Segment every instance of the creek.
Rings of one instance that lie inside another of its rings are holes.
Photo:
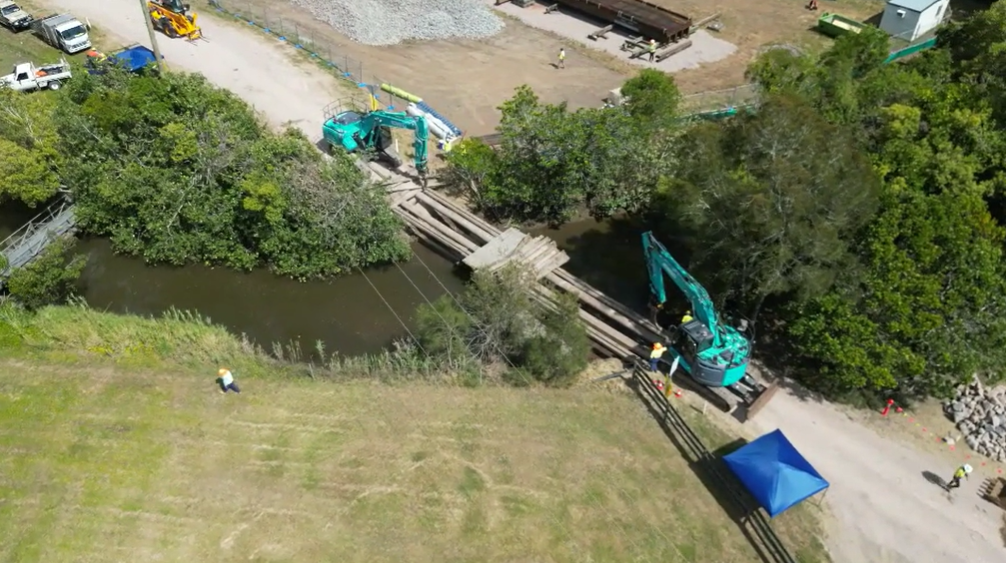
[[[178,267],[146,265],[142,259],[115,254],[106,239],[88,238],[78,241],[77,252],[88,255],[88,263],[80,281],[80,293],[92,307],[112,312],[147,316],[160,314],[173,308],[195,312],[269,350],[275,342],[286,346],[296,341],[305,355],[315,353],[317,342],[321,342],[326,352],[350,355],[378,352],[403,335],[416,326],[414,313],[418,305],[464,288],[464,281],[451,262],[421,244],[413,244],[414,257],[408,263],[373,268],[327,281],[299,282],[274,275],[265,269],[247,272],[197,265]],[[633,308],[646,306],[646,279],[638,230],[620,221],[578,220],[557,229],[535,229],[533,233],[552,237],[570,256],[567,270]],[[37,212],[10,204],[0,207],[0,237],[9,234],[12,226],[22,224]]]

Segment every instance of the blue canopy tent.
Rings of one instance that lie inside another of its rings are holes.
[[[722,458],[731,470],[765,510],[773,517],[819,492],[827,489],[830,485],[796,449],[779,429],[764,435]]]

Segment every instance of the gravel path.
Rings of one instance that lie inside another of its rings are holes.
[[[292,0],[294,4],[309,11],[318,19],[329,24],[338,31],[358,42],[368,45],[393,45],[409,40],[432,40],[456,38],[478,39],[494,35],[503,29],[503,22],[477,0]]]
[[[848,418],[830,405],[805,402],[781,390],[752,423],[753,428],[768,431],[779,427],[833,485],[826,496],[837,520],[830,528],[829,543],[836,563],[982,563],[1006,560],[998,530],[1001,512],[976,497],[977,479],[973,479],[950,498],[921,475],[926,470],[945,477],[953,466],[884,438]],[[206,18],[200,21],[210,41],[191,44],[178,40],[161,39],[162,50],[172,67],[203,74],[220,87],[230,89],[261,110],[276,125],[291,123],[315,140],[319,139],[323,108],[341,88],[333,77],[308,65],[292,63],[284,48],[273,41],[241,27]],[[48,7],[65,9],[100,26],[111,38],[148,44],[142,13],[134,0],[106,0],[90,3],[75,0],[47,0]]]

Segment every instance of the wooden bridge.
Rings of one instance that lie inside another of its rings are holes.
[[[554,303],[557,293],[573,294],[581,304],[580,316],[597,351],[606,356],[627,359],[647,357],[649,344],[662,339],[660,330],[648,319],[611,298],[563,269],[568,257],[552,240],[542,236],[532,237],[514,229],[501,231],[433,189],[425,189],[408,177],[388,170],[375,163],[367,163],[368,169],[380,178],[387,187],[392,207],[415,235],[445,255],[476,270],[494,270],[510,263],[517,263],[533,273],[539,282],[536,288],[536,298],[546,305]]]

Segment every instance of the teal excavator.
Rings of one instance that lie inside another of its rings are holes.
[[[767,403],[776,390],[774,386],[768,388],[747,373],[752,350],[751,342],[744,334],[746,323],[739,330],[722,322],[705,288],[679,264],[651,232],[645,232],[642,237],[649,278],[654,322],[668,334],[668,350],[679,360],[679,364],[692,379],[709,389],[726,403],[726,411],[732,411],[742,403],[747,409],[747,414],[750,418]],[[667,299],[664,278],[665,274],[675,283],[691,304],[690,312],[668,330],[661,321]]]
[[[349,110],[334,112],[326,111],[326,118],[323,128],[324,139],[331,146],[339,146],[351,153],[361,149],[368,150],[379,156],[385,156],[396,168],[402,165],[402,160],[395,149],[391,132],[392,128],[411,130],[414,135],[413,151],[415,167],[420,174],[426,174],[428,162],[427,150],[428,134],[428,126],[423,116],[411,116],[403,112],[392,112],[372,109],[368,111]]]

